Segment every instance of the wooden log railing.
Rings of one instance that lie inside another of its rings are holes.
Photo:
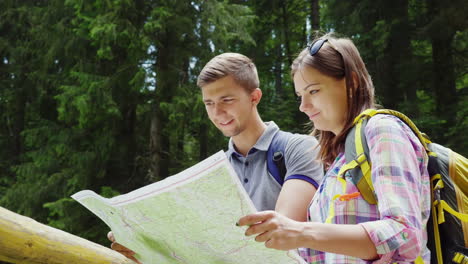
[[[108,248],[82,238],[52,227],[39,223],[32,219],[12,212],[4,208],[0,207],[0,261],[4,261],[12,263],[53,264],[81,264],[85,263],[90,264],[135,264],[134,262],[115,251]]]

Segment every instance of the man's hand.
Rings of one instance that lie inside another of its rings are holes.
[[[111,246],[111,250],[112,249],[122,254],[128,258],[139,264],[143,264],[140,262],[134,257],[135,253],[135,252],[131,250],[116,242],[113,234],[111,230],[107,235],[108,239],[112,242]]]

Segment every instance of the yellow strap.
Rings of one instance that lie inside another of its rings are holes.
[[[441,179],[441,175],[439,174],[435,174],[435,175],[431,177],[431,181],[438,180],[436,179]]]
[[[433,220],[433,227],[434,235],[433,233],[434,238],[435,246],[436,251],[437,263],[442,264],[443,264],[443,260],[442,253],[440,237],[438,221],[435,204],[431,208]],[[436,175],[430,180],[440,179],[440,175]],[[431,188],[432,190],[433,188],[433,181],[430,182]],[[434,201],[433,193],[431,193],[432,199]]]
[[[361,168],[363,175],[364,178],[367,183],[367,184],[372,191],[373,194],[374,188],[372,182],[370,166],[367,160],[367,159],[361,164]]]
[[[436,206],[438,210],[438,222],[436,223],[441,224],[445,222],[445,216],[443,208],[442,203],[438,203],[440,202],[436,200],[435,202],[434,200],[434,206]],[[439,205],[439,206],[436,205],[440,204]]]
[[[345,179],[341,177],[338,177],[338,179],[340,182],[342,186],[342,193],[345,194],[346,194],[347,183]]]
[[[458,212],[451,207],[450,206],[446,201],[442,200],[439,201],[435,200],[433,205],[439,208],[439,212],[438,217],[440,218],[442,214],[442,219],[443,217],[443,212],[444,210],[456,217],[461,221],[466,222],[468,222],[468,214],[465,214]],[[444,222],[444,218],[443,220],[439,219],[439,224],[443,223]]]
[[[433,190],[440,189],[444,188],[445,186],[442,180],[440,178],[435,185]]]
[[[334,218],[335,214],[334,206],[335,200],[341,196],[342,195],[338,194],[334,196],[330,202],[329,209],[328,217],[327,218],[325,222],[326,223],[332,223],[332,219]]]
[[[332,219],[334,218],[335,214],[334,204],[336,199],[343,195],[338,194],[334,196],[330,202],[328,216],[325,222],[326,223],[332,223]],[[337,177],[337,178],[340,182],[342,187],[342,193],[345,194],[346,192],[347,183],[345,179],[341,177]]]
[[[377,110],[375,109],[367,109],[362,112],[354,119],[353,124],[355,124],[361,120],[363,118],[371,117],[375,115],[377,112]]]
[[[466,182],[462,184],[466,180],[468,173],[468,160],[457,153],[449,149],[448,157],[449,155],[449,176],[455,184],[453,186],[455,190],[455,194],[457,203],[457,207],[458,211],[464,213],[468,212],[468,204],[466,201],[466,194],[463,190],[467,188]],[[464,246],[468,248],[468,222],[463,222],[461,223],[464,242]],[[465,168],[461,171],[457,172],[458,162],[462,162],[460,166]],[[468,258],[466,262],[468,263]]]
[[[414,263],[417,264],[424,264],[424,261],[422,257],[420,256],[418,256],[415,261]]]
[[[356,124],[355,136],[355,140],[356,154],[358,161],[359,164],[361,164],[360,168],[365,179],[372,191],[373,187],[372,182],[370,176],[370,167],[366,156],[365,156],[363,143],[361,134],[362,124],[362,120]]]
[[[459,252],[455,252],[454,257],[452,259],[453,262],[456,263],[462,264],[463,263],[468,263],[468,257],[465,255]]]
[[[361,120],[356,124],[355,135],[355,140],[356,156],[359,157],[363,152],[364,154],[364,149],[362,143],[361,134],[362,120]]]
[[[424,264],[424,261],[421,256],[419,256],[415,259],[414,263],[417,264]],[[394,262],[391,264],[398,264],[398,262]]]
[[[419,139],[427,151],[429,151],[428,147],[427,146],[428,143],[432,143],[428,138],[423,135],[417,127],[412,121],[412,120],[402,113],[394,110],[386,109],[378,109],[380,110],[376,110],[376,114],[388,114],[393,115],[397,117],[408,125],[416,135]]]
[[[418,138],[428,153],[430,151],[428,147],[428,144],[432,143],[417,127],[406,115],[397,111],[388,109],[378,109],[380,110],[372,109],[367,109],[355,118],[354,123],[357,123],[361,118],[370,117],[371,117],[377,114],[387,114],[395,116],[407,124]]]
[[[344,174],[347,171],[355,168],[359,166],[359,164],[356,160],[352,160],[341,167],[338,173],[339,178],[341,178]]]
[[[365,181],[365,185],[361,186],[363,188],[359,188],[363,196],[366,200],[372,204],[376,203],[376,199],[374,195],[374,189],[372,181],[371,174],[370,166],[368,162],[367,158],[364,152],[364,148],[363,143],[361,130],[362,128],[362,123],[363,119],[360,119],[356,125],[355,134],[355,145],[356,151],[357,161],[360,165],[360,169],[363,177]]]

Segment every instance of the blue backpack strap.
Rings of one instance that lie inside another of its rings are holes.
[[[286,168],[284,154],[285,156],[285,149],[288,142],[290,138],[293,134],[289,132],[285,132],[280,130],[275,134],[269,147],[267,153],[267,167],[268,171],[275,179],[278,183],[282,186],[284,182],[287,170]]]

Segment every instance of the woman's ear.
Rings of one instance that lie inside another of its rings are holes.
[[[257,88],[253,90],[251,94],[251,100],[254,105],[257,105],[260,101],[262,96],[262,92],[260,88]]]

